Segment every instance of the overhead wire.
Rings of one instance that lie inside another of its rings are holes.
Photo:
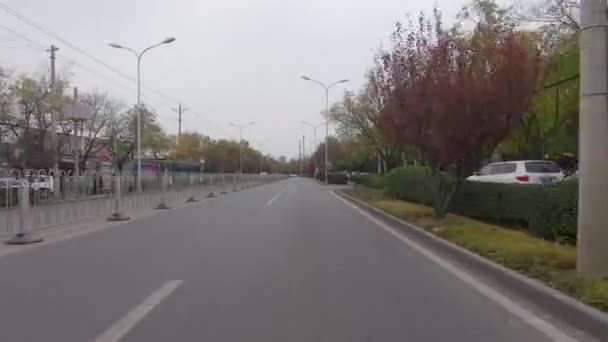
[[[9,32],[17,37],[22,39],[28,42],[38,48],[44,51],[46,50],[46,47],[39,43],[12,29],[8,27],[1,24],[0,23],[0,28],[1,28]]]
[[[114,80],[108,77],[102,73],[94,69],[90,68],[79,62],[62,54],[57,54],[57,56],[61,57],[65,60],[71,63],[75,66],[92,74],[103,79],[103,80],[130,92],[135,92],[136,88],[133,86],[128,86]],[[0,24],[0,27],[10,33],[16,37],[21,39],[27,42],[37,49],[43,51],[47,51],[47,47],[37,42],[21,33],[14,30],[4,25]],[[166,104],[162,106],[159,106],[158,103],[154,104],[158,107],[170,106],[171,104],[167,101],[165,101]]]
[[[4,11],[20,20],[33,27],[37,30],[57,40],[73,50],[84,56],[85,56],[120,76],[133,82],[138,82],[135,78],[127,74],[108,64],[102,60],[79,47],[46,28],[45,28],[4,4],[0,2],[0,9],[3,9]],[[164,94],[157,90],[142,84],[142,88],[145,88],[154,93],[158,96],[174,103],[180,101]]]
[[[31,20],[0,1],[0,9],[33,27],[37,30],[55,39],[80,54],[90,59],[123,78],[133,82],[138,82],[134,77],[128,75],[81,48],[63,38],[55,33]],[[180,101],[164,94],[157,90],[143,84],[141,88],[145,89],[154,94],[168,103],[176,103]],[[46,51],[46,47],[11,29],[2,25],[0,25],[4,29],[29,42],[35,46],[45,51]],[[104,76],[100,76],[100,73],[93,71],[72,59],[69,60],[82,69],[101,77],[108,81],[110,80]],[[198,117],[217,129],[223,132],[227,132],[226,129],[221,126],[214,123],[210,120],[199,114]],[[114,80],[109,82],[117,84]],[[126,86],[121,85],[124,89]]]

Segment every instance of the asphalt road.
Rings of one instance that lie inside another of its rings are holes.
[[[549,341],[545,336],[422,255],[386,232],[331,194],[329,190],[310,180],[289,179],[221,197],[39,248],[0,258],[0,341],[17,342],[123,341],[296,342],[492,341]]]

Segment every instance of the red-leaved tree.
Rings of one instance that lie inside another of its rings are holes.
[[[487,157],[517,124],[528,107],[538,83],[541,66],[538,47],[530,35],[513,31],[511,27],[497,24],[496,20],[480,20],[471,33],[443,32],[440,14],[436,11],[432,21],[421,16],[417,29],[404,35],[405,39],[398,47],[403,64],[399,86],[394,91],[394,95],[383,111],[382,120],[385,134],[394,134],[396,128],[398,139],[403,145],[417,147],[429,166],[428,184],[434,195],[434,207],[437,216],[444,216],[452,196],[466,173],[475,168],[482,159]],[[492,18],[486,14],[483,18]]]

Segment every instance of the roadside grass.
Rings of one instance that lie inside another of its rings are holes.
[[[543,240],[532,236],[524,232],[498,226],[455,215],[449,215],[443,219],[438,219],[434,217],[432,208],[407,202],[379,197],[377,192],[371,193],[366,189],[357,189],[350,194],[383,211],[420,227],[435,235],[447,240],[501,265],[541,281],[547,285],[563,292],[601,310],[608,312],[608,279],[589,279],[578,276],[576,272],[576,247]]]

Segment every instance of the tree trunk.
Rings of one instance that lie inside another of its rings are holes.
[[[433,200],[433,207],[436,218],[445,218],[452,198],[458,187],[458,182],[450,182],[446,175],[442,174],[439,168],[434,167],[427,174],[427,186],[431,189]]]

